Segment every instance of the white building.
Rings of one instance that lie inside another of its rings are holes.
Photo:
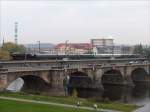
[[[107,39],[103,38],[101,39],[91,39],[91,46],[92,44],[94,54],[113,54],[114,44],[113,40],[114,41],[113,39]]]
[[[121,45],[115,45],[113,46],[96,47],[93,47],[93,50],[94,54],[133,54],[134,48],[133,46]]]
[[[92,47],[99,47],[103,46],[101,47],[108,46],[113,46],[114,44],[113,40],[114,41],[113,39],[107,39],[103,38],[101,39],[91,39],[91,43]]]

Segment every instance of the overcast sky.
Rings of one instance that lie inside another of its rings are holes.
[[[18,29],[19,30],[18,35],[18,43],[37,43],[37,41],[52,43],[66,42],[64,41],[68,40],[71,42],[89,42],[91,38],[114,38],[115,43],[122,44],[136,44],[140,43],[145,44],[150,44],[150,1],[144,1],[142,0],[134,1],[90,1],[82,1],[33,1],[1,1],[1,13],[0,17],[1,21],[1,40],[2,42],[2,37],[5,38],[5,41],[14,41],[14,24],[16,20],[19,24]]]

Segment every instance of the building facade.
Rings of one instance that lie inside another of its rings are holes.
[[[134,54],[134,46],[120,45],[113,45],[115,46],[110,46],[98,47],[94,47],[93,50],[94,54]]]
[[[101,47],[108,46],[113,46],[114,44],[113,40],[114,41],[113,39],[107,39],[103,38],[101,39],[91,39],[92,48],[93,47],[98,47],[103,46]]]
[[[55,47],[55,50],[58,51],[58,54],[85,54],[93,49],[92,48],[92,47],[90,43],[66,43],[68,44],[64,43],[59,43],[61,44],[57,44]]]
[[[93,48],[93,53],[96,54],[113,54],[114,44],[113,40],[114,41],[113,39],[107,39],[103,38],[101,39],[91,39],[91,44]]]

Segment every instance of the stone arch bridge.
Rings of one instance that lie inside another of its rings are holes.
[[[30,90],[43,91],[49,93],[49,94],[62,95],[66,94],[66,89],[71,88],[82,88],[99,89],[103,89],[103,84],[127,85],[132,86],[136,82],[150,82],[150,64],[108,64],[110,65],[102,64],[87,64],[84,66],[77,66],[71,67],[67,65],[68,66],[58,67],[46,67],[48,68],[34,67],[29,66],[27,67],[22,67],[12,68],[14,67],[1,68],[0,73],[0,90],[3,91],[8,87],[8,85],[18,78],[22,78],[24,81],[25,86],[22,88],[27,88]]]

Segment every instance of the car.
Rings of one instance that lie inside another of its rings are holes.
[[[150,61],[146,60],[142,62],[145,64],[148,64],[149,62]]]
[[[134,64],[134,61],[130,61],[129,64]]]

